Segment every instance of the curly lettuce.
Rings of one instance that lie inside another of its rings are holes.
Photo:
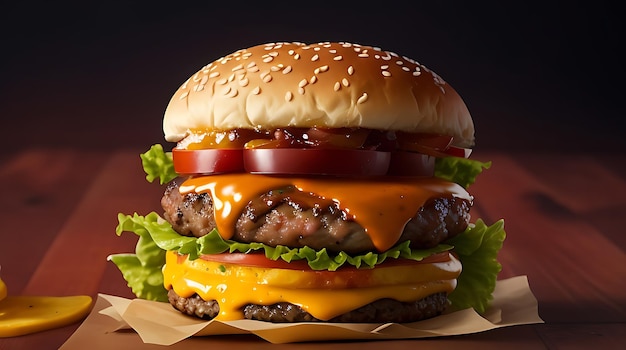
[[[481,314],[485,312],[493,298],[492,294],[495,288],[497,277],[502,267],[497,260],[498,253],[502,247],[506,236],[502,219],[490,226],[487,225],[480,218],[463,233],[446,241],[454,247],[454,251],[462,262],[463,270],[457,281],[457,287],[448,297],[454,309],[463,309],[471,307]]]
[[[436,159],[434,176],[440,178],[456,183],[466,188],[475,182],[476,177],[485,169],[490,168],[492,162],[481,162],[479,161],[456,157],[444,157]]]
[[[144,171],[146,174],[146,180],[151,183],[158,178],[161,185],[162,185],[172,180],[178,176],[174,169],[173,162],[172,152],[165,152],[161,144],[155,144],[146,152],[140,155]]]

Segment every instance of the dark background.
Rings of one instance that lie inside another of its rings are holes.
[[[525,2],[514,4],[506,1],[487,3],[441,1],[423,2],[311,2],[221,1],[217,4],[182,1],[152,4],[106,1],[74,4],[16,1],[0,9],[0,108],[1,128],[0,146],[5,152],[27,147],[87,147],[96,149],[120,147],[146,147],[151,143],[162,142],[161,120],[170,97],[180,84],[204,65],[240,48],[276,41],[346,41],[376,46],[416,59],[438,73],[463,96],[474,118],[477,130],[477,148],[495,148],[510,151],[579,151],[623,153],[626,149],[623,101],[625,69],[623,12],[609,1],[577,2],[561,5]]]

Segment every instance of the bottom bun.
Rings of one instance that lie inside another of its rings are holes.
[[[445,310],[448,304],[447,294],[442,292],[434,294],[415,302],[401,302],[391,299],[381,299],[351,311],[335,317],[325,322],[352,323],[399,323],[414,322],[438,316]],[[316,318],[298,306],[287,302],[283,302],[270,305],[264,305],[250,304],[245,306],[243,311],[244,317],[248,319],[278,323],[313,322],[323,321]],[[196,294],[188,298],[181,297],[173,290],[169,290],[168,298],[173,307],[185,314],[205,319],[214,319],[219,313],[219,304],[214,300],[206,301]]]

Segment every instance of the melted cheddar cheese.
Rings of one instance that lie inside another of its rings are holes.
[[[397,242],[401,235],[405,225],[430,198],[441,195],[451,195],[468,200],[472,199],[468,192],[457,184],[437,178],[393,178],[369,179],[341,178],[311,178],[277,177],[244,173],[194,177],[187,180],[179,187],[182,194],[193,192],[200,193],[208,193],[212,196],[217,228],[223,239],[229,239],[233,236],[236,221],[252,197],[258,196],[270,190],[292,185],[301,191],[312,193],[337,202],[340,208],[348,213],[354,221],[364,227],[378,251],[388,250]]]
[[[166,256],[166,263],[163,268],[164,284],[167,289],[172,289],[182,297],[189,297],[196,293],[205,300],[216,300],[221,308],[217,320],[234,320],[243,318],[242,308],[248,304],[256,304],[269,305],[280,302],[288,302],[299,306],[320,320],[327,320],[382,298],[391,298],[404,302],[416,301],[438,292],[451,292],[456,286],[456,279],[461,271],[461,264],[453,255],[449,254],[449,260],[429,263],[380,267],[373,269],[351,269],[332,271],[295,270],[244,266],[204,260],[201,258],[190,261],[187,257],[170,251]]]

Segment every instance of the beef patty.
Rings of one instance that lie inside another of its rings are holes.
[[[414,322],[440,315],[448,305],[446,293],[440,292],[426,297],[416,302],[402,302],[391,299],[381,299],[331,319],[325,322],[358,323],[381,323],[392,322],[399,323]],[[264,305],[248,304],[243,308],[244,318],[249,319],[279,323],[310,322],[321,321],[298,306],[290,303],[283,302],[271,305]],[[206,319],[211,319],[219,315],[219,303],[214,300],[206,301],[196,294],[188,298],[181,297],[173,290],[169,290],[168,295],[169,302],[179,311],[190,316]]]
[[[293,186],[271,190],[251,200],[238,219],[233,240],[246,243],[259,242],[272,246],[282,245],[294,248],[308,246],[316,250],[325,248],[330,252],[344,251],[353,254],[376,250],[373,243],[361,225],[349,219],[348,215],[338,207],[336,202],[297,190]],[[470,217],[469,213],[472,203],[467,200],[450,196],[430,198],[425,204],[406,225],[398,243],[410,240],[412,248],[430,248],[464,231],[468,225]],[[216,227],[211,196],[207,193],[190,193],[183,195],[178,191],[182,178],[169,182],[161,201],[165,218],[180,235],[200,237],[209,233]]]

